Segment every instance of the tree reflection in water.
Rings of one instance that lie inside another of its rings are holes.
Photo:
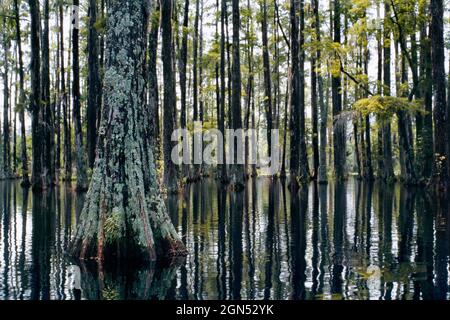
[[[258,178],[249,180],[244,191],[236,193],[212,180],[206,180],[186,187],[180,194],[168,196],[167,205],[173,222],[188,248],[190,254],[184,259],[165,265],[136,266],[121,264],[99,266],[91,261],[86,265],[80,265],[81,293],[71,288],[71,262],[66,259],[65,250],[75,227],[84,201],[84,195],[74,193],[70,187],[63,185],[42,195],[34,195],[12,182],[0,182],[0,299],[267,299],[449,299],[449,226],[446,214],[426,192],[398,185],[368,184],[351,180],[344,184],[316,185],[312,184],[292,193],[285,181],[276,179]]]

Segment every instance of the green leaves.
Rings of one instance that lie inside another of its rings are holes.
[[[389,119],[399,111],[406,111],[414,114],[419,113],[425,114],[426,112],[423,108],[420,100],[410,101],[406,98],[391,97],[389,96],[384,97],[377,95],[367,98],[361,99],[355,102],[353,106],[354,110],[360,113],[364,116],[370,115],[371,114],[376,115],[382,119]]]

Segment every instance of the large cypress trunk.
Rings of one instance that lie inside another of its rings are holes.
[[[112,0],[107,3],[106,69],[103,94],[104,102],[99,133],[98,152],[91,182],[75,237],[69,247],[70,255],[84,260],[94,256],[100,260],[106,259],[149,260],[184,253],[185,249],[168,215],[158,187],[152,149],[149,144],[148,111],[145,107],[145,91],[146,83],[144,75],[149,3],[138,0],[123,1]]]

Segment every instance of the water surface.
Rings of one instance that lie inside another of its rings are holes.
[[[312,185],[293,194],[281,181],[258,178],[249,181],[246,190],[240,193],[229,192],[221,187],[213,180],[207,180],[188,186],[182,194],[168,197],[167,202],[170,216],[188,248],[189,255],[169,266],[154,265],[145,267],[115,266],[98,269],[94,263],[76,267],[63,254],[75,229],[84,198],[65,186],[42,195],[35,195],[22,189],[17,183],[0,182],[0,299],[284,299],[305,299],[309,300],[338,299],[359,300],[376,299],[449,299],[449,230],[447,218],[436,214],[433,202],[422,189],[409,189],[399,185],[367,184],[352,180],[344,184]],[[78,267],[81,271],[80,290],[74,289],[74,275]]]

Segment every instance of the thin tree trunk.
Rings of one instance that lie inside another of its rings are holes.
[[[263,61],[264,83],[264,91],[265,97],[264,99],[266,115],[267,127],[268,154],[269,158],[271,156],[272,146],[271,133],[273,126],[272,96],[272,83],[271,74],[269,53],[268,32],[268,27],[267,0],[263,0],[261,4],[262,17],[261,21],[262,31],[262,51]]]
[[[3,115],[3,177],[7,179],[11,178],[10,155],[10,141],[9,118],[9,100],[10,96],[9,85],[9,61],[10,42],[8,39],[8,34],[6,30],[6,19],[7,18],[3,17],[3,33],[2,40],[4,52],[3,75]]]
[[[25,92],[24,85],[25,79],[23,62],[22,41],[21,37],[20,20],[20,14],[19,9],[18,0],[14,0],[15,28],[16,26],[16,37],[19,65],[19,107],[19,120],[21,124],[20,134],[21,136],[21,160],[22,172],[21,185],[24,187],[29,187],[30,183],[28,173],[28,160],[26,146],[26,139],[25,116]]]
[[[189,0],[185,0],[184,9],[184,15],[182,29],[182,35],[180,55],[179,62],[179,76],[180,88],[181,98],[180,96],[181,103],[180,124],[182,129],[187,129],[187,105],[186,101],[187,81],[187,69],[188,47],[188,38],[189,30],[188,32],[189,20]],[[189,178],[189,167],[187,164],[183,164],[182,175],[183,178]],[[183,139],[183,151],[189,150],[189,142],[187,139]],[[186,152],[189,154],[189,151]]]
[[[391,36],[391,31],[387,24],[390,14],[390,8],[389,4],[385,3],[385,12],[384,39],[383,43],[384,43],[383,55],[384,59],[383,78],[383,96],[390,96],[391,76],[391,48],[390,50],[391,42],[390,40]],[[383,163],[382,178],[387,182],[392,182],[395,177],[394,175],[393,164],[391,128],[390,119],[384,121],[382,124],[383,158]]]
[[[233,53],[232,76],[232,99],[231,103],[232,115],[232,128],[235,130],[242,129],[241,100],[241,81],[240,58],[240,39],[239,35],[240,29],[240,17],[239,0],[233,0],[232,4],[233,40]],[[237,190],[242,189],[244,185],[243,159],[239,159],[237,149],[238,151],[237,139],[233,142],[234,146],[234,162],[231,168],[231,182],[233,187]]]
[[[443,0],[431,0],[431,21],[430,30],[432,58],[432,77],[435,95],[434,100],[434,134],[435,138],[434,151],[434,179],[439,193],[445,194],[447,192],[449,172],[448,158],[449,154],[448,122],[447,117],[448,113],[446,101],[445,70],[444,40],[443,37],[444,30],[443,23]]]
[[[155,159],[156,160],[160,160],[160,121],[159,98],[157,71],[158,36],[160,24],[160,12],[159,3],[157,0],[153,5],[154,9],[150,18],[149,46],[148,47],[149,56],[148,61],[148,77],[149,99],[149,107],[150,117],[149,121],[150,131],[150,140]]]
[[[60,30],[60,39],[61,61],[61,82],[62,100],[63,120],[64,142],[64,180],[69,183],[71,179],[71,137],[69,123],[69,115],[68,96],[66,86],[66,79],[65,81],[66,73],[65,67],[64,40],[64,28],[63,30],[64,22],[63,18],[64,16],[63,6],[62,3],[59,7]]]
[[[172,150],[175,146],[175,143],[171,139],[172,133],[174,129],[175,117],[176,101],[173,64],[172,35],[172,0],[171,0],[161,2],[161,16],[162,38],[162,51],[164,87],[164,133],[164,184],[167,188],[168,192],[173,193],[178,191],[178,182],[177,171],[171,157]]]
[[[227,168],[226,157],[226,153],[225,122],[225,109],[226,105],[225,100],[226,93],[225,74],[225,64],[226,66],[225,53],[226,50],[225,45],[225,20],[227,19],[226,14],[226,0],[221,0],[221,20],[220,22],[221,26],[220,49],[220,114],[219,129],[224,137],[223,145],[222,150],[222,156],[223,162],[220,169],[221,173],[220,175],[220,179],[222,183],[228,181]]]
[[[346,179],[346,147],[345,120],[340,118],[342,110],[341,77],[340,73],[336,75],[332,75],[332,92],[333,118],[333,138],[334,160],[334,167],[335,179],[338,181],[342,181]],[[334,0],[334,17],[333,21],[334,39],[334,43],[340,43],[341,39],[341,25],[340,21],[341,13],[341,5],[339,0]]]
[[[73,52],[72,55],[73,83],[72,87],[74,131],[75,135],[76,161],[77,174],[76,191],[86,191],[88,186],[87,180],[85,150],[83,144],[83,136],[81,120],[80,85],[79,47],[79,37],[78,14],[79,0],[73,0],[72,25],[72,48]]]
[[[100,82],[99,69],[99,48],[98,33],[96,28],[97,18],[97,0],[89,0],[89,22],[88,45],[88,93],[86,117],[87,125],[87,136],[86,140],[87,148],[88,165],[92,170],[95,160],[95,154],[97,138],[97,121],[98,123],[97,114],[99,113],[97,109],[101,108],[101,96],[99,93]]]
[[[31,29],[30,33],[31,43],[31,61],[30,65],[31,79],[31,88],[30,105],[32,125],[32,151],[33,155],[32,160],[32,189],[37,192],[41,191],[45,186],[42,177],[42,152],[43,154],[42,142],[43,136],[40,115],[41,104],[40,85],[40,51],[39,28],[39,16],[39,5],[33,0],[29,0],[29,5],[31,20]]]

